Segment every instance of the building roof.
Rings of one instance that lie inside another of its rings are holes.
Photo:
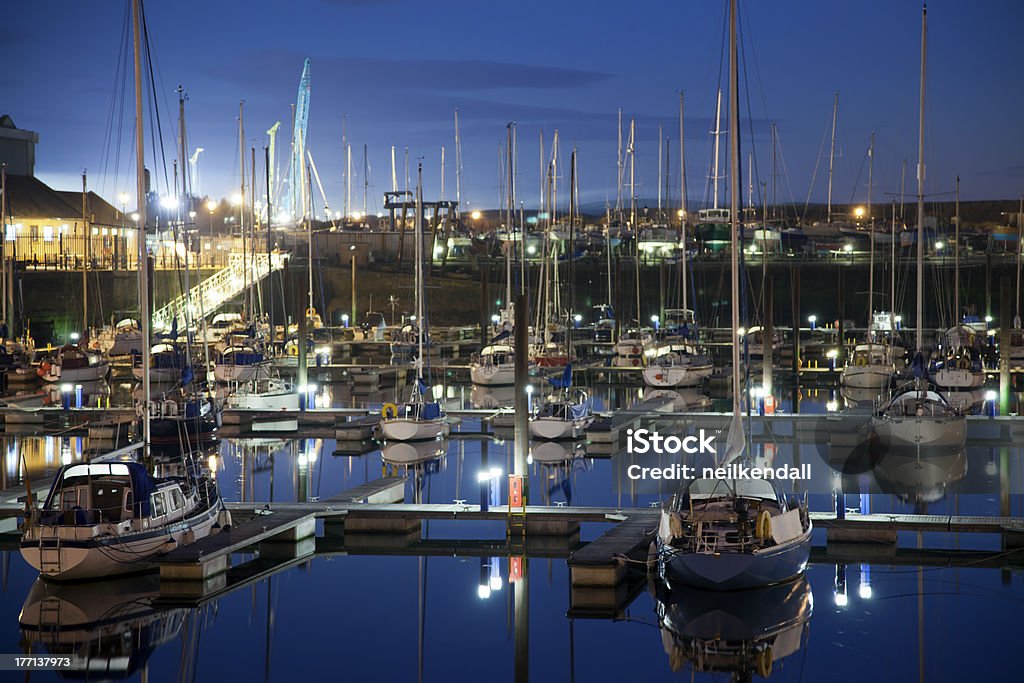
[[[82,213],[80,192],[54,190],[35,177],[19,175],[7,175],[7,214],[10,220],[47,219],[80,220]],[[93,223],[101,225],[120,225],[121,220],[120,212],[99,196],[92,192],[87,193],[87,209]]]

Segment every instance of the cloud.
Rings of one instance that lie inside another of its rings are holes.
[[[335,57],[311,56],[314,89],[326,79],[356,93],[385,91],[397,94],[401,90],[422,90],[464,92],[505,89],[550,89],[588,86],[609,79],[611,74],[581,69],[474,59],[445,60],[429,59],[396,59],[361,57]],[[211,68],[209,73],[216,77],[248,85],[264,85],[269,81],[298,82],[303,58],[300,53],[278,50],[266,50],[250,54],[232,63],[223,63]]]

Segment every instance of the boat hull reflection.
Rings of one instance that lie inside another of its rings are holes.
[[[694,672],[730,672],[739,680],[750,680],[754,674],[768,678],[776,662],[797,652],[806,646],[808,624],[813,611],[813,598],[809,581],[804,575],[792,581],[769,587],[724,593],[685,587],[670,589],[662,583],[655,586],[656,607],[664,647],[674,672],[689,667]]]

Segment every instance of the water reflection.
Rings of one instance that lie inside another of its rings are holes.
[[[158,609],[154,603],[159,596],[159,575],[146,575],[130,578],[73,584],[57,584],[37,579],[26,597],[19,618],[22,651],[26,653],[57,655],[77,655],[80,659],[81,669],[65,672],[69,677],[115,679],[126,678],[144,667],[155,649],[177,638],[191,611],[187,609]]]
[[[806,647],[813,602],[810,584],[805,575],[788,583],[757,589],[726,592],[702,590],[684,587],[669,589],[659,582],[652,586],[663,645],[673,671],[689,670],[691,675],[700,672],[728,673],[732,681],[750,681],[756,676],[768,678],[778,662]]]

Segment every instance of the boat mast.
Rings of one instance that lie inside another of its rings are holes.
[[[1024,210],[1024,193],[1020,198],[1019,210],[1017,219],[1018,229],[1017,260],[1016,299],[1016,304],[1015,327],[1020,328],[1021,324],[1020,302],[1021,296],[1021,275],[1022,253],[1024,250],[1024,244],[1021,243],[1024,239]]]
[[[924,185],[925,172],[924,159],[924,130],[926,78],[927,32],[926,5],[922,9],[922,29],[921,52],[919,118],[919,142],[917,176],[917,262],[916,283],[917,287],[916,300],[917,309],[916,316],[916,351],[920,352],[922,348],[923,322],[923,239]]]
[[[664,172],[663,169],[663,124],[659,120],[658,133],[658,179],[657,202],[657,212],[658,220],[661,220],[662,212],[662,181]]]
[[[960,226],[959,199],[960,179],[958,174],[955,181],[955,216],[954,265],[955,270],[954,275],[954,326],[959,327],[961,316],[960,301],[959,278],[959,260],[960,238]]]
[[[151,391],[149,370],[151,351],[148,270],[148,257],[146,245],[146,231],[147,211],[145,179],[142,92],[141,31],[141,0],[132,0],[134,46],[135,128],[136,155],[137,209],[139,219],[137,223],[138,269],[138,277],[141,325],[142,329],[142,356],[143,412],[142,416],[143,434],[143,457],[147,459],[150,440],[150,397]]]
[[[362,220],[367,221],[367,210],[368,206],[367,202],[368,188],[368,147],[366,143],[363,144],[363,186],[362,209]]]
[[[423,216],[422,197],[422,162],[419,161],[416,197],[416,215],[415,256],[416,261],[415,274],[416,300],[416,325],[418,345],[418,349],[416,362],[417,380],[422,379],[423,361],[423,343],[426,330],[423,314],[423,298],[425,293],[423,283],[423,248],[422,241],[423,231],[422,220]],[[417,381],[417,392],[419,385],[419,381]]]
[[[713,209],[719,209],[719,155],[721,128],[720,129],[721,109],[721,104],[722,94],[720,88],[717,93],[717,99],[715,121],[715,128],[713,132],[714,139],[713,152],[713,169],[712,173],[713,193]]]
[[[874,266],[875,248],[875,237],[874,220],[872,211],[873,156],[875,137],[875,133],[872,132],[868,154],[869,160],[868,193],[867,209],[869,225],[870,259],[869,268],[869,306],[868,329],[868,341],[872,341],[873,337],[871,329],[874,311],[873,307],[874,281],[875,270]]]
[[[736,0],[730,0],[729,22],[730,26],[729,39],[729,125],[730,163],[729,170],[730,192],[731,258],[731,294],[733,414],[734,420],[741,416],[740,397],[741,393],[740,380],[740,345],[742,341],[738,333],[740,325],[739,232],[739,165],[740,161],[738,135],[739,129],[738,73],[736,31]],[[771,340],[765,339],[765,344],[769,344]]]
[[[617,192],[616,203],[616,208],[617,220],[621,226],[622,219],[622,196],[623,174],[623,162],[622,145],[623,141],[622,130],[622,110],[620,106],[618,110],[618,133],[617,156],[617,179],[616,188]]]
[[[834,92],[834,102],[832,120],[831,142],[830,149],[827,199],[827,223],[832,224],[832,197],[833,175],[835,148],[835,137],[836,131],[839,96],[839,91]]]
[[[507,170],[506,227],[509,237],[514,237],[513,228],[514,191],[513,136],[513,130],[516,122],[508,122],[507,127]],[[515,246],[515,241],[507,240],[505,245],[506,257],[506,279],[505,316],[506,320],[513,320],[512,287],[512,251]]]
[[[635,119],[631,119],[630,123],[628,151],[630,164],[630,227],[632,232],[635,249],[635,259],[634,268],[635,276],[636,310],[638,329],[643,327],[641,316],[640,273],[639,275],[640,264],[639,229],[637,223],[637,199],[635,189]]]
[[[83,236],[83,247],[84,251],[82,275],[83,309],[83,322],[82,339],[87,338],[89,326],[88,317],[88,296],[87,277],[89,258],[89,251],[90,233],[88,221],[87,198],[87,175],[83,170],[82,177],[82,214]]]
[[[685,159],[684,126],[684,93],[680,90],[679,97],[679,121],[681,196],[680,210],[681,240],[683,251],[680,264],[682,283],[681,287],[682,307],[685,311],[687,307],[687,262],[688,258],[687,247],[687,233],[686,229],[687,215],[687,205]]]
[[[455,138],[455,153],[456,157],[455,161],[456,167],[456,224],[458,224],[458,220],[461,214],[461,178],[462,166],[461,137],[460,133],[458,107],[454,112]]]
[[[244,136],[244,120],[243,116],[244,100],[241,100],[239,106],[239,117],[238,121],[240,172],[239,220],[239,226],[242,242],[243,290],[245,292],[243,300],[247,321],[251,321],[251,306],[249,284],[249,270],[247,260],[247,243],[244,219],[244,212],[246,193],[245,149]]]

